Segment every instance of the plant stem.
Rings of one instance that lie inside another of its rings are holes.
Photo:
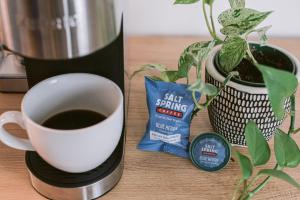
[[[189,85],[189,76],[187,74],[186,80],[186,84]]]
[[[215,37],[215,36],[210,25],[207,14],[205,7],[205,1],[202,1],[202,9],[204,16],[206,24],[207,27],[210,34],[214,39]]]
[[[212,29],[214,36],[215,38],[216,36],[216,31],[214,23],[213,14],[213,6],[214,5],[210,4],[210,18]]]
[[[244,196],[248,196],[248,190],[250,183],[248,186],[248,181],[246,180],[244,180],[243,184],[244,182],[244,188],[241,194],[238,199],[238,200],[242,200],[245,199]]]
[[[258,180],[259,176],[256,174],[252,180],[250,182],[247,187],[247,190],[249,190],[254,183]]]
[[[298,134],[296,133],[300,132],[300,128],[296,129],[293,133],[294,134]]]
[[[246,180],[244,180],[244,187],[243,194],[245,194],[246,193],[247,195],[247,185],[248,181]],[[242,196],[243,196],[243,195],[242,194]]]
[[[213,96],[209,96],[211,97],[203,104],[199,104],[199,103],[195,101],[197,99],[193,97],[194,98],[194,102],[196,105],[196,107],[193,112],[192,116],[194,117],[194,114],[195,116],[198,112],[203,110],[207,108],[211,103],[221,92],[225,87],[226,86],[221,86],[223,87],[220,87],[217,94]]]
[[[271,177],[272,176],[268,176],[264,181],[253,190],[250,192],[248,194],[245,198],[246,199],[248,199],[252,197],[258,192],[264,188],[266,184],[270,181]]]
[[[214,6],[210,5],[210,23],[209,21],[205,6],[206,5],[204,1],[202,1],[202,8],[206,24],[207,27],[210,34],[215,41],[216,39],[216,44],[221,44],[224,42],[217,36],[216,32],[213,16],[213,7]]]
[[[201,70],[202,68],[201,67],[202,63],[199,63],[199,61],[196,61],[200,64],[197,64],[196,71],[196,79],[200,79],[201,81],[201,75],[202,77]]]
[[[258,63],[254,56],[253,55],[250,48],[250,44],[248,42],[247,44],[247,54],[250,59],[250,63],[251,62],[256,66]]]
[[[222,85],[218,90],[217,94],[214,95],[209,97],[209,98],[204,104],[200,104],[196,101],[196,97],[195,99],[193,95],[193,99],[196,106],[194,110],[192,116],[192,120],[193,118],[198,112],[207,108],[216,97],[220,95],[220,94],[225,88],[228,83],[231,79],[233,76],[234,78],[234,74],[230,73],[222,84]]]
[[[248,193],[243,192],[238,199],[245,200],[252,198],[253,196],[265,187],[270,180],[271,178],[271,176],[266,177],[255,189],[254,189]],[[253,179],[249,184],[246,189],[246,191],[250,188],[255,181],[260,177],[256,175]],[[274,170],[276,170],[280,169],[279,165],[277,163],[276,166],[275,165]]]
[[[243,180],[240,180],[235,189],[233,195],[232,200],[235,200],[236,199],[236,195],[239,190],[241,185],[243,182]]]
[[[192,92],[192,97],[195,104],[197,108],[197,109],[202,110],[203,109],[203,105],[199,104],[197,100],[195,95],[195,91]],[[196,113],[194,115],[194,113],[193,111],[192,118]]]

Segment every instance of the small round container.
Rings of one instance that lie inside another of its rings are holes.
[[[200,169],[210,172],[212,172],[220,170],[224,168],[228,163],[230,159],[231,155],[231,147],[228,141],[222,136],[216,133],[206,133],[198,135],[196,138],[194,138],[190,146],[189,152],[190,156],[191,159],[194,165]]]

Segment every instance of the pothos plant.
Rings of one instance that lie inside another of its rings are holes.
[[[142,71],[156,70],[160,72],[160,76],[152,76],[153,79],[171,82],[175,82],[180,79],[185,79],[195,98],[196,91],[207,97],[205,103],[199,103],[194,97],[195,107],[194,114],[208,107],[213,100],[224,88],[233,76],[238,77],[238,73],[232,70],[244,59],[250,61],[261,73],[265,84],[267,88],[270,102],[275,115],[279,119],[283,119],[287,113],[290,117],[290,126],[288,131],[276,130],[274,142],[274,149],[277,162],[274,168],[268,169],[266,166],[270,158],[271,154],[270,148],[262,133],[256,124],[252,121],[248,122],[245,129],[246,142],[248,147],[249,157],[241,153],[237,150],[233,150],[239,164],[243,175],[237,185],[232,199],[250,199],[266,185],[272,177],[276,177],[285,181],[300,189],[300,185],[290,176],[283,171],[284,168],[294,168],[298,166],[300,162],[300,151],[298,146],[292,137],[296,133],[300,132],[300,129],[295,129],[295,93],[298,85],[298,81],[294,74],[267,66],[260,63],[254,57],[248,40],[248,36],[253,33],[258,33],[261,45],[265,44],[267,40],[266,32],[270,29],[271,26],[257,28],[259,24],[267,18],[272,12],[261,12],[245,7],[245,0],[229,0],[231,8],[222,12],[218,17],[218,21],[222,26],[220,31],[223,35],[222,38],[218,36],[215,26],[215,21],[213,15],[213,8],[214,0],[202,0],[202,9],[206,24],[212,40],[208,41],[197,42],[188,46],[180,56],[178,66],[178,70],[168,70],[168,68],[159,64],[151,64],[145,65],[139,70],[133,73],[131,77]],[[220,88],[205,82],[201,76],[202,66],[207,57],[210,52],[216,45],[222,45],[219,55],[219,60],[221,67],[228,75]],[[175,0],[175,4],[191,4],[200,2],[201,0]],[[190,71],[194,66],[196,70],[196,81],[190,84]],[[288,98],[291,102],[291,108],[289,113],[285,112],[284,103]],[[254,169],[259,166],[266,169]]]

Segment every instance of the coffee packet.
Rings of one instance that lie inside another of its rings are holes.
[[[138,149],[148,151],[159,151],[174,154],[181,157],[188,158],[189,156],[189,142],[191,118],[194,110],[194,104],[192,92],[188,90],[189,85],[170,82],[157,81],[147,77],[145,77],[145,83],[147,98],[147,102],[149,117],[145,134],[138,145]],[[194,94],[197,101],[200,99],[200,93]]]

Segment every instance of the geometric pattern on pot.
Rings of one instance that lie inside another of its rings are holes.
[[[222,135],[231,143],[237,145],[245,146],[246,144],[244,131],[246,123],[250,120],[254,121],[258,125],[267,141],[273,136],[276,129],[282,124],[283,120],[276,120],[269,101],[267,89],[264,87],[257,87],[245,85],[230,80],[225,88],[212,102],[208,108],[209,118],[214,131]],[[205,76],[206,82],[210,83],[220,88],[221,83],[224,81],[225,77],[219,73],[214,64],[215,55],[218,53],[221,47],[217,46],[210,53],[206,62],[206,71]],[[297,68],[298,81],[300,76],[299,62],[296,57],[291,54],[287,51],[281,48],[271,45],[267,45],[278,50],[288,56]],[[284,107],[288,112],[290,108],[290,99],[286,100]]]
[[[246,123],[250,120],[254,121],[258,126],[262,132],[267,141],[274,135],[276,129],[282,124],[283,120],[276,120],[268,99],[268,94],[252,94],[227,86],[212,102],[208,108],[209,118],[214,131],[222,135],[231,143],[237,145],[245,146],[246,144],[244,131]],[[207,73],[206,74],[206,82],[210,83],[220,88],[220,83]],[[285,105],[286,110],[289,111],[290,106],[290,102],[286,100]]]

